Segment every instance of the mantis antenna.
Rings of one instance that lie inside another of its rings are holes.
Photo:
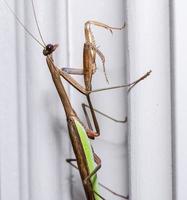
[[[45,46],[46,46],[46,44],[43,38],[39,25],[37,18],[35,9],[34,0],[31,0],[33,11],[35,21],[39,34],[42,41]]]
[[[44,48],[45,48],[45,43],[43,44],[30,32],[18,17],[15,12],[9,5],[5,0],[2,0],[0,1],[4,2],[5,5],[15,18],[16,20],[21,26],[25,31],[27,33],[41,46]]]

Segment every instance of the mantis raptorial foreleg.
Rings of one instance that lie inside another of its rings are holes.
[[[108,30],[112,33],[112,30],[121,30],[126,27],[124,26],[126,25],[125,22],[123,26],[119,28],[117,27],[113,27],[100,22],[92,20],[90,20],[85,23],[85,27],[88,27],[84,29],[86,30],[90,30],[90,26],[91,24],[97,26],[102,27]]]
[[[112,30],[121,30],[124,26],[120,28],[115,28],[99,22],[93,21],[89,21],[85,23],[85,38],[86,40],[84,45],[83,62],[84,63],[83,70],[77,69],[71,69],[69,70],[65,68],[62,70],[57,67],[51,56],[58,46],[57,44],[46,44],[42,36],[36,16],[33,0],[31,0],[33,9],[34,16],[39,33],[41,38],[41,42],[29,31],[19,19],[16,14],[9,6],[5,1],[6,6],[15,17],[17,21],[24,29],[39,45],[43,47],[43,53],[46,58],[47,64],[53,80],[55,86],[63,105],[67,118],[67,123],[70,137],[76,158],[77,159],[69,159],[67,160],[73,167],[78,168],[81,175],[82,182],[88,182],[83,185],[85,190],[86,195],[88,200],[96,199],[93,193],[97,194],[100,198],[104,200],[104,198],[97,192],[99,191],[94,191],[90,178],[100,169],[101,165],[101,161],[93,152],[84,127],[81,122],[74,110],[71,104],[70,100],[60,77],[61,76],[80,92],[86,95],[92,115],[95,127],[99,136],[99,127],[95,115],[95,111],[90,100],[90,93],[96,92],[123,87],[132,87],[129,90],[137,84],[140,80],[132,84],[101,89],[93,90],[91,86],[92,76],[96,70],[96,55],[99,56],[103,64],[103,70],[107,81],[105,66],[105,58],[101,51],[96,47],[95,40],[90,27],[92,25],[99,26],[104,28],[112,32]],[[85,86],[83,86],[73,79],[69,74],[73,74],[84,75],[85,82]],[[97,164],[96,168],[88,166],[88,162],[92,166],[94,166],[95,161]],[[93,157],[94,154],[94,159],[87,159],[88,155]],[[118,196],[126,199],[126,198],[113,192],[112,193]],[[77,161],[77,166],[71,163]],[[105,187],[103,187],[109,191],[111,190]]]
[[[84,75],[83,69],[81,68],[62,68],[61,70],[69,74],[76,75]]]
[[[60,69],[59,68],[59,72],[62,77],[69,83],[70,83],[71,87],[72,86],[80,92],[85,95],[88,95],[89,93],[89,91],[88,91],[80,84],[71,76],[66,72]]]
[[[105,58],[102,52],[96,46],[96,44],[94,36],[91,29],[91,25],[93,25],[104,28],[108,30],[112,33],[112,30],[121,30],[126,26],[124,25],[119,28],[106,25],[106,24],[99,22],[92,20],[94,21],[87,21],[85,24],[85,40],[83,54],[83,69],[79,68],[69,68],[65,67],[60,69],[61,76],[65,79],[74,87],[80,92],[85,95],[86,95],[87,99],[89,105],[92,118],[96,133],[98,133],[95,135],[99,136],[100,134],[100,130],[99,126],[91,100],[89,95],[94,92],[98,92],[100,91],[114,89],[122,87],[129,87],[136,84],[131,84],[119,86],[104,88],[93,90],[92,89],[92,75],[95,73],[96,69],[96,56],[97,54],[100,58],[103,64],[103,69],[107,82],[108,80],[106,75],[105,64]],[[83,75],[84,79],[85,85],[83,86],[76,81],[71,75]],[[87,119],[89,129],[90,128],[93,132],[93,129],[90,120]]]
[[[85,35],[85,39],[83,55],[83,68],[84,74],[83,72],[85,83],[85,85],[87,89],[90,88],[92,75],[95,73],[96,69],[96,54],[99,56],[103,64],[103,70],[107,81],[108,81],[105,68],[105,58],[102,52],[96,46],[96,44],[94,36],[91,29],[91,25],[93,25],[104,28],[108,30],[112,33],[112,30],[121,30],[125,27],[125,23],[122,27],[113,27],[103,23],[92,20],[93,21],[87,21],[85,24],[85,29],[84,27]],[[70,74],[76,74],[76,68],[69,68],[71,69],[64,68],[63,70],[70,73]],[[80,75],[79,71],[76,75]],[[74,71],[73,72],[73,73],[70,72]],[[74,72],[75,69],[75,73]]]

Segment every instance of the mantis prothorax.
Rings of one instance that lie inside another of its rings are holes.
[[[98,110],[94,109],[91,103],[89,95],[95,92],[123,87],[132,87],[140,81],[147,77],[151,73],[149,72],[142,77],[136,81],[130,84],[126,85],[104,88],[102,89],[92,90],[91,85],[92,74],[95,72],[95,57],[97,52],[101,58],[104,59],[101,52],[96,48],[93,42],[93,36],[86,27],[85,32],[86,39],[87,41],[84,46],[84,67],[82,71],[80,70],[77,71],[73,69],[72,71],[66,68],[61,69],[55,65],[52,55],[58,46],[57,44],[54,45],[50,44],[46,45],[41,34],[36,17],[33,1],[32,2],[35,20],[41,37],[42,43],[34,37],[30,31],[26,28],[6,2],[5,2],[7,6],[27,33],[28,33],[44,48],[43,53],[46,57],[46,61],[53,80],[55,86],[60,98],[64,108],[66,114],[69,133],[76,159],[68,159],[67,161],[76,168],[78,168],[83,184],[86,196],[88,200],[95,200],[104,199],[101,195],[99,189],[99,185],[110,191],[114,194],[124,199],[128,199],[128,196],[123,196],[116,193],[107,188],[101,184],[99,184],[96,173],[101,167],[101,161],[98,156],[94,153],[88,137],[93,137],[95,136],[90,129],[86,129],[85,127],[78,117],[73,108],[71,104],[60,77],[62,77],[67,81],[75,88],[87,97],[89,105],[88,107],[91,109],[93,119],[96,130],[99,134],[99,127],[97,124],[97,120],[94,112]],[[82,86],[68,74],[73,73],[79,74],[83,74],[85,81],[85,87]],[[92,24],[106,28],[110,30],[119,28],[114,28],[106,25],[99,22],[92,21],[88,21],[85,26],[88,27]],[[78,167],[72,163],[73,161],[77,162]],[[89,42],[91,38],[92,42]],[[104,114],[99,111],[100,114]]]

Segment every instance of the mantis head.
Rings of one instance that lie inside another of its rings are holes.
[[[52,54],[56,49],[58,46],[58,44],[53,44],[55,45],[51,44],[48,44],[43,50],[43,55],[47,56],[48,55]]]

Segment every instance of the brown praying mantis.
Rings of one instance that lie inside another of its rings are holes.
[[[42,43],[34,37],[30,31],[26,28],[6,2],[5,3],[9,9],[13,14],[16,18],[19,23],[31,37],[35,39],[43,48],[43,53],[46,57],[46,62],[52,77],[53,81],[62,103],[64,108],[67,119],[67,123],[70,137],[72,145],[76,158],[77,159],[66,159],[70,164],[79,170],[86,196],[88,200],[97,200],[101,199],[105,200],[105,198],[101,196],[99,189],[99,185],[103,187],[115,195],[124,199],[128,199],[128,196],[123,196],[116,193],[112,191],[98,182],[97,172],[101,167],[101,161],[99,157],[95,154],[88,138],[92,139],[100,134],[99,126],[96,118],[95,111],[107,117],[112,118],[93,108],[92,103],[90,97],[91,94],[97,92],[125,87],[129,87],[130,90],[133,87],[139,82],[147,77],[152,72],[150,71],[140,78],[132,83],[125,85],[111,87],[93,90],[91,84],[92,80],[92,76],[96,70],[96,55],[100,55],[99,56],[103,62],[103,67],[106,79],[107,79],[104,63],[104,56],[100,50],[96,47],[94,38],[91,29],[91,25],[93,25],[105,28],[111,31],[113,30],[121,30],[124,26],[120,28],[111,27],[105,24],[95,21],[89,21],[85,23],[85,39],[83,55],[83,69],[59,68],[55,63],[53,59],[53,54],[58,46],[57,44],[50,44],[46,45],[41,34],[37,20],[33,0],[32,1],[33,11],[37,27],[41,37]],[[83,103],[83,108],[85,113],[88,124],[88,128],[83,124],[77,115],[72,106],[61,79],[61,77],[67,81],[67,82],[84,95],[85,95],[88,101],[88,106]],[[85,87],[81,85],[69,74],[79,74],[84,76]],[[86,106],[90,109],[92,117],[96,131],[93,131],[91,124],[86,111]],[[77,166],[71,162],[77,161]],[[126,120],[122,121],[125,122]]]

